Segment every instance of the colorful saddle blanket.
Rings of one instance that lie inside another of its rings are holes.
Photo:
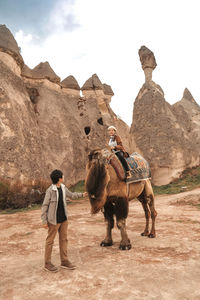
[[[129,156],[126,160],[129,166],[130,171],[132,175],[131,178],[126,179],[126,176],[125,171],[120,161],[116,155],[115,154],[111,154],[109,158],[110,163],[113,167],[115,169],[116,173],[120,180],[126,180],[127,183],[135,182],[150,178],[151,178],[151,173],[150,168],[148,163],[139,153],[135,152]]]
[[[132,175],[133,176],[125,181],[127,182],[135,182],[150,178],[151,178],[151,173],[150,169],[149,164],[139,153],[135,152],[131,154],[130,157],[126,158],[126,160],[129,166],[130,171]]]

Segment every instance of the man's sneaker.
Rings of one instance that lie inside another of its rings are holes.
[[[46,263],[44,267],[44,270],[51,272],[55,272],[53,273],[58,272],[58,268],[56,267],[51,263]]]
[[[68,259],[67,261],[63,261],[61,264],[61,268],[64,268],[72,270],[76,268],[76,266],[72,264]]]

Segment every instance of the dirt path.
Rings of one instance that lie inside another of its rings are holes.
[[[187,300],[200,299],[200,211],[195,205],[200,197],[200,189],[171,196],[162,196],[156,197],[156,207],[158,214],[156,227],[157,231],[157,239],[150,239],[139,235],[144,230],[144,215],[141,205],[136,201],[131,201],[129,216],[127,222],[127,230],[132,243],[132,249],[128,251],[119,251],[120,235],[118,229],[114,227],[113,234],[114,246],[102,249],[99,245],[105,234],[105,226],[102,214],[91,216],[88,201],[75,201],[68,206],[69,218],[69,259],[77,265],[77,270],[71,271],[62,269],[57,273],[51,274],[43,270],[43,255],[46,232],[40,225],[40,210],[10,215],[0,215],[0,299],[28,300],[33,299],[71,299],[75,300],[82,299],[125,299],[131,300],[152,299]],[[56,239],[53,252],[53,262],[59,266],[59,255],[58,240]]]

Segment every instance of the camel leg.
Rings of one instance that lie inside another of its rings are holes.
[[[144,193],[144,190],[141,195],[138,198],[139,201],[141,202],[145,215],[146,222],[144,231],[140,234],[143,236],[149,236],[149,225],[150,213],[147,203],[147,199]]]
[[[114,226],[114,217],[113,219],[114,211],[114,204],[113,206],[112,202],[107,202],[104,206],[104,215],[107,227],[106,228],[106,235],[105,239],[101,242],[100,246],[104,247],[111,246],[113,245],[112,236],[112,230]]]
[[[115,211],[117,222],[117,226],[121,233],[121,236],[122,240],[121,240],[119,248],[122,250],[127,250],[131,249],[131,244],[127,234],[126,227],[126,220],[128,213],[128,200],[125,198],[118,198],[115,203]]]
[[[157,214],[157,213],[154,206],[154,196],[153,194],[148,197],[150,200],[148,202],[149,207],[151,212],[152,226],[150,233],[148,236],[149,238],[153,238],[156,237],[155,225],[155,221]]]

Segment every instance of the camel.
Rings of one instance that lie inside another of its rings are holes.
[[[141,234],[142,236],[146,236],[150,238],[155,238],[156,234],[155,229],[155,219],[157,215],[154,205],[154,195],[150,179],[143,180],[138,182],[131,183],[127,185],[125,181],[121,181],[118,177],[113,167],[109,164],[107,164],[104,154],[104,150],[98,149],[90,152],[88,156],[89,160],[86,167],[86,171],[87,173],[85,183],[91,206],[91,213],[96,214],[102,209],[106,223],[106,235],[104,239],[99,245],[103,247],[113,246],[112,234],[112,230],[114,226],[114,216],[115,214],[117,226],[121,233],[121,240],[119,248],[122,250],[127,250],[131,249],[131,243],[128,237],[126,229],[126,220],[128,213],[129,201],[136,197],[140,201],[144,210],[146,220],[146,224],[144,230]],[[149,221],[151,215],[152,225],[149,233]]]

